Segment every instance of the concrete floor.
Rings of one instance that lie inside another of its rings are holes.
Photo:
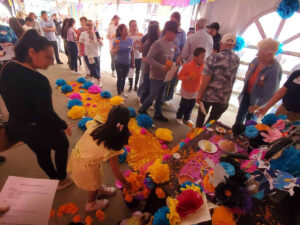
[[[9,175],[34,178],[48,178],[39,167],[34,154],[25,144],[19,144],[10,150],[1,154],[7,158],[7,162],[0,167],[0,187],[1,189]],[[52,66],[46,71],[40,71],[47,76],[53,88],[53,101],[56,112],[71,126],[73,135],[69,137],[70,145],[70,152],[83,132],[77,127],[77,121],[71,120],[67,117],[67,110],[66,105],[68,100],[55,87],[55,80],[61,77],[67,81],[71,81],[76,79],[81,76],[72,74],[68,69],[66,63],[66,56],[60,55],[65,65],[56,65]],[[116,224],[121,220],[129,217],[135,211],[142,208],[130,209],[127,208],[120,192],[117,195],[111,198],[109,207],[103,211],[106,213],[106,219],[101,223],[95,219],[95,224],[107,224],[112,225]],[[74,185],[64,190],[57,191],[53,205],[53,209],[57,210],[60,205],[70,202],[73,202],[80,207],[79,213],[84,219],[87,214],[84,211],[84,207],[87,197],[87,193]],[[175,114],[180,100],[180,96],[176,95],[174,100],[172,100],[172,105],[164,108],[164,114],[171,120],[167,123],[155,123],[156,127],[165,127],[173,130],[174,139],[173,144],[179,143],[180,139],[185,137],[189,130],[189,127],[185,125],[179,126],[176,122]],[[116,78],[111,77],[109,70],[110,62],[103,59],[101,65],[102,73],[103,89],[111,91],[114,96],[116,93]],[[49,222],[49,225],[65,225],[72,221],[72,216],[66,216],[62,218],[56,218]],[[126,106],[132,106],[138,109],[138,101],[135,92],[131,92],[125,103]],[[103,166],[106,176],[106,185],[114,185],[115,179],[110,170],[107,164]],[[221,119],[224,124],[232,125],[235,116],[229,112],[225,112]],[[195,108],[192,117],[195,122],[197,112]],[[122,164],[121,167],[124,170],[128,168],[127,164]],[[82,65],[80,70],[85,70]],[[148,113],[152,114],[151,109]]]

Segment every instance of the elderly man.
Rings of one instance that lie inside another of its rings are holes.
[[[247,73],[245,77],[245,84],[242,92],[239,97],[240,105],[234,126],[233,125],[233,130],[235,134],[242,132],[242,125],[246,118],[246,121],[251,119],[254,113],[259,106],[262,106],[268,102],[270,98],[274,95],[277,90],[279,86],[282,75],[282,70],[281,66],[278,62],[274,57],[277,51],[279,46],[279,42],[270,38],[262,40],[258,44],[258,52],[257,56],[250,64]]]
[[[233,53],[232,49],[234,48],[236,41],[236,35],[228,33],[224,35],[221,41],[220,48],[220,52],[213,54],[207,58],[203,71],[203,75],[201,85],[198,93],[197,100],[200,106],[198,113],[197,121],[196,126],[201,127],[204,125],[206,114],[209,110],[210,107],[212,107],[208,121],[214,120],[218,120],[228,107],[228,103],[232,92],[233,84],[236,78],[237,69],[238,69],[240,61],[239,57]]]
[[[191,35],[187,38],[187,41],[182,51],[180,60],[185,61],[183,62],[187,63],[191,62],[194,56],[194,52],[196,48],[201,47],[205,49],[206,51],[206,56],[207,56],[211,55],[213,47],[213,40],[212,36],[208,34],[205,30],[206,21],[207,20],[202,18],[197,21],[196,26],[196,33]]]

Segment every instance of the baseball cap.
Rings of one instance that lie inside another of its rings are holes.
[[[207,28],[213,28],[217,30],[218,32],[220,28],[220,25],[216,22],[213,23],[207,26]]]
[[[113,19],[119,19],[121,18],[117,15],[115,15],[114,14]]]
[[[221,42],[221,43],[230,44],[234,45],[236,42],[236,35],[231,33],[227,33],[222,37]]]
[[[178,25],[175,21],[169,20],[171,21],[167,21],[164,28],[165,31],[168,31],[176,33],[180,33],[178,29]]]

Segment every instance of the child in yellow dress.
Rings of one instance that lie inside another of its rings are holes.
[[[71,174],[71,177],[76,185],[80,188],[89,192],[88,202],[86,203],[85,210],[89,212],[105,208],[108,204],[108,199],[97,200],[97,194],[112,196],[116,191],[116,188],[112,187],[106,187],[102,185],[103,179],[103,172],[102,163],[109,160],[112,171],[115,177],[120,180],[126,189],[131,189],[130,185],[126,180],[120,170],[118,160],[118,155],[124,153],[123,146],[128,144],[129,135],[128,124],[130,118],[128,109],[123,106],[116,106],[111,109],[108,116],[107,121],[103,124],[97,121],[97,116],[93,121],[88,121],[86,125],[87,130],[77,143],[71,154],[68,166],[68,170]]]

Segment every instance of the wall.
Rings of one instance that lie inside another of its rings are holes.
[[[221,27],[220,33],[223,34],[229,32],[237,33],[246,27],[250,20],[259,15],[269,10],[276,9],[281,0],[217,0],[207,3],[206,6],[205,17],[208,21],[208,23],[214,22],[218,22]]]

